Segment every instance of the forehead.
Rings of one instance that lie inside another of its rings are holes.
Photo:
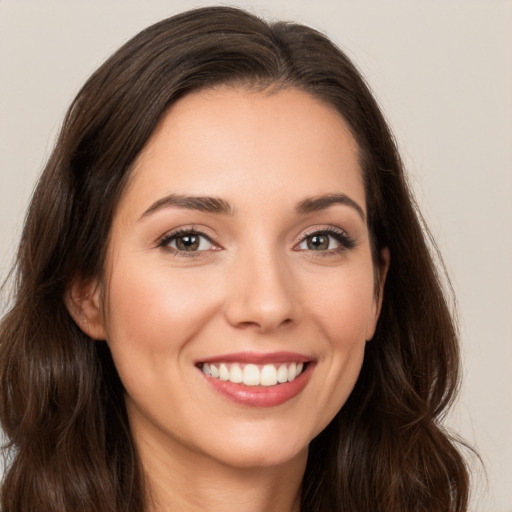
[[[135,163],[130,181],[121,203],[128,197],[131,205],[153,201],[158,194],[163,195],[171,193],[220,196],[229,199],[259,197],[282,201],[303,195],[319,195],[331,192],[341,192],[349,194],[364,205],[364,191],[357,144],[345,121],[332,107],[301,90],[291,89],[257,92],[241,88],[221,87],[189,94],[174,104],[164,116]]]

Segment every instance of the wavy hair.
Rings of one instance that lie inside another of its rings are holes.
[[[457,391],[459,364],[457,332],[440,275],[435,264],[436,250],[411,195],[394,139],[365,81],[346,55],[322,34],[303,25],[282,22],[268,23],[242,10],[223,6],[191,10],[160,22],[142,31],[113,55],[88,79],[69,109],[54,150],[40,178],[29,207],[14,270],[12,305],[0,324],[0,422],[8,438],[10,459],[1,490],[2,512],[142,512],[146,509],[145,483],[125,410],[122,386],[105,342],[93,342],[75,325],[64,303],[65,290],[74,279],[102,276],[113,212],[129,178],[132,164],[171,105],[189,92],[221,85],[255,88],[298,88],[333,107],[348,124],[358,144],[365,185],[370,236],[376,266],[382,247],[389,247],[391,259],[380,317],[374,339],[367,344],[363,367],[351,396],[327,428],[311,444],[302,487],[301,508],[302,512],[461,512],[467,510],[469,473],[457,443],[439,423]]]

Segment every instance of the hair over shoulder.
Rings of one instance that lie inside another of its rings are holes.
[[[467,510],[469,479],[466,465],[455,440],[443,429],[440,420],[456,394],[459,376],[459,354],[457,332],[441,277],[434,262],[435,249],[412,197],[392,134],[362,76],[343,52],[319,32],[297,23],[269,23],[244,11],[226,7],[210,7],[189,11],[162,21],[142,31],[107,60],[88,80],[70,106],[57,142],[30,202],[13,275],[13,302],[0,324],[0,421],[8,440],[9,460],[2,486],[0,507],[3,512],[60,512],[64,511],[141,512],[145,510],[144,479],[125,410],[123,389],[105,341],[92,341],[74,324],[63,299],[70,280],[102,276],[113,212],[130,176],[132,165],[171,104],[192,91],[228,84],[252,88],[298,88],[333,107],[349,126],[357,142],[366,192],[369,231],[376,263],[382,248],[387,247],[392,258],[385,286],[382,309],[374,338],[367,345],[362,370],[351,396],[327,428],[311,444],[302,490],[301,507],[302,512],[356,511],[361,512],[461,512]]]

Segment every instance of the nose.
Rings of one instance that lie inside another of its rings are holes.
[[[238,328],[251,326],[262,333],[269,332],[281,326],[298,321],[301,309],[299,304],[296,281],[291,270],[288,266],[283,255],[270,253],[262,254],[259,250],[258,253],[237,259],[231,277],[229,298],[225,303],[225,317],[230,324]]]

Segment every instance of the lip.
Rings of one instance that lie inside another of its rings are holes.
[[[293,381],[271,386],[249,386],[222,380],[206,375],[200,367],[200,363],[196,366],[211,389],[225,398],[239,405],[250,407],[274,407],[285,403],[299,395],[309,381],[314,370],[315,363],[312,359],[297,353],[285,352],[279,352],[263,354],[243,352],[243,353],[221,355],[202,360],[201,363],[232,362],[259,364],[275,364],[289,362],[298,362],[307,363],[303,371]]]
[[[281,351],[279,352],[266,353],[250,352],[243,352],[218,355],[197,361],[197,364],[223,362],[235,362],[259,365],[270,364],[275,364],[292,362],[301,363],[308,363],[312,361],[312,357],[307,357],[298,353]]]

